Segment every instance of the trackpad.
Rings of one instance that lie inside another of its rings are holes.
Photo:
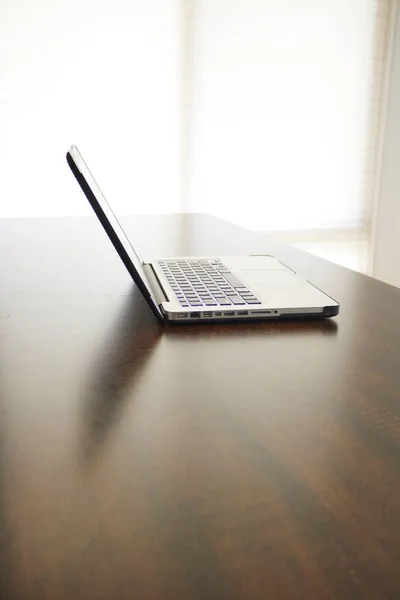
[[[266,289],[276,285],[283,286],[289,286],[298,285],[300,280],[296,276],[286,269],[278,270],[250,269],[245,269],[243,270],[236,271],[240,279],[250,286],[266,286]]]

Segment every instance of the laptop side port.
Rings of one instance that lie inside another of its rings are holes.
[[[239,316],[244,316],[248,315],[248,311],[244,310],[246,311],[238,311],[237,314]]]
[[[191,312],[190,314],[190,318],[200,318],[201,314],[202,313],[195,311],[197,312]]]
[[[211,318],[212,316],[212,312],[211,312],[205,311],[207,312],[203,312],[203,317],[206,318]]]

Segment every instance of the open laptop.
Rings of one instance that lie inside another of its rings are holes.
[[[242,321],[265,319],[310,317],[321,318],[336,316],[339,311],[339,303],[299,276],[272,256],[210,257],[186,257],[160,258],[145,262],[140,259],[117,220],[76,146],[72,146],[66,156],[68,164],[116,250],[152,311],[163,322],[178,323],[233,320]]]

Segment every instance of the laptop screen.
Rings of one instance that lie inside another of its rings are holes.
[[[157,316],[161,315],[156,301],[153,296],[145,273],[143,269],[141,260],[133,248],[129,240],[101,191],[84,160],[76,146],[71,146],[67,155],[67,160],[69,165],[97,216],[102,224],[114,246],[132,277],[146,298],[151,301],[153,312],[155,309]]]

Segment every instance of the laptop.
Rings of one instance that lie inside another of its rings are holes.
[[[274,257],[269,255],[190,257],[173,257],[159,258],[145,262],[140,259],[110,207],[76,146],[71,146],[66,156],[69,166],[129,273],[140,290],[145,300],[156,317],[164,323],[189,323],[227,321],[242,321],[296,318],[323,318],[336,316],[339,312],[339,303],[308,282],[302,279],[293,271]]]

